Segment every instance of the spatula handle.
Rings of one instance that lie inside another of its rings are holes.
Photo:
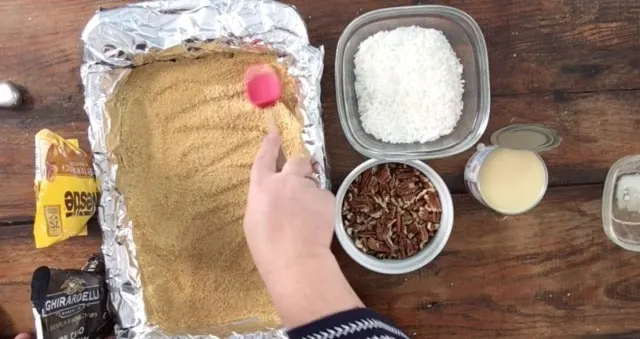
[[[279,133],[279,130],[273,114],[272,110],[267,109],[263,110],[265,116],[267,127],[269,132]],[[286,161],[286,157],[283,151],[282,146],[280,146],[277,159],[276,164],[277,171],[281,171]]]

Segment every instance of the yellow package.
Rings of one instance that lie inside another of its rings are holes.
[[[75,236],[87,236],[87,222],[94,214],[99,203],[99,194],[91,162],[91,156],[79,148],[77,139],[67,140],[47,129],[43,129],[35,135],[35,156],[36,160],[35,189],[37,206],[34,224],[34,235],[37,248],[43,248]]]

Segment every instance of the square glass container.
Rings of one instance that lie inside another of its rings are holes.
[[[478,142],[488,124],[490,104],[490,92],[488,59],[485,41],[479,26],[469,15],[453,7],[430,5],[421,5],[383,9],[370,12],[357,18],[349,24],[340,37],[337,48],[335,67],[337,106],[342,127],[346,136],[352,147],[362,154],[370,158],[389,160],[426,159],[442,158],[463,152]],[[463,96],[463,111],[459,121],[453,132],[434,141],[423,143],[394,144],[381,141],[365,132],[360,120],[355,89],[354,57],[361,42],[377,32],[407,26],[415,26],[438,29],[444,33],[463,66],[464,91]]]
[[[610,169],[605,182],[602,201],[602,218],[605,234],[615,243],[621,247],[631,251],[640,252],[640,155],[632,155],[623,158],[614,163]]]

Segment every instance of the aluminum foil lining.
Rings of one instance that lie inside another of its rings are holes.
[[[99,12],[90,20],[82,34],[84,45],[84,56],[81,72],[85,92],[85,108],[90,121],[89,138],[94,156],[94,166],[102,191],[99,213],[99,219],[103,232],[103,249],[107,270],[111,300],[116,316],[116,335],[123,338],[169,338],[158,327],[148,323],[142,298],[143,292],[136,257],[136,249],[132,234],[132,222],[128,219],[123,196],[115,186],[118,166],[113,155],[106,146],[106,137],[110,130],[110,120],[104,105],[113,94],[117,84],[128,76],[130,68],[157,60],[170,59],[178,55],[191,58],[205,55],[221,47],[249,51],[275,51],[298,85],[298,113],[304,118],[304,127],[301,135],[309,152],[316,162],[317,179],[323,188],[329,188],[328,170],[325,154],[323,129],[320,106],[320,81],[323,68],[323,49],[310,46],[304,21],[293,7],[270,0],[170,0],[133,4],[123,8]],[[265,331],[246,334],[233,334],[232,337],[259,338],[281,338],[286,336],[282,330]],[[212,338],[211,334],[185,337]],[[233,332],[234,324],[228,324],[229,333]]]

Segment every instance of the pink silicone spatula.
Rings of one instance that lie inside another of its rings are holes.
[[[279,101],[282,95],[282,88],[280,80],[276,72],[271,66],[260,64],[251,66],[245,71],[244,78],[245,89],[248,100],[255,106],[261,109],[272,107]],[[277,125],[274,118],[271,110],[263,110],[269,131],[278,131]],[[286,160],[281,147],[280,149],[277,161],[277,169],[281,170]]]
[[[245,72],[244,81],[245,83],[247,96],[251,103],[260,108],[267,108],[275,105],[282,95],[282,88],[279,77],[274,69],[268,65],[252,65]]]

